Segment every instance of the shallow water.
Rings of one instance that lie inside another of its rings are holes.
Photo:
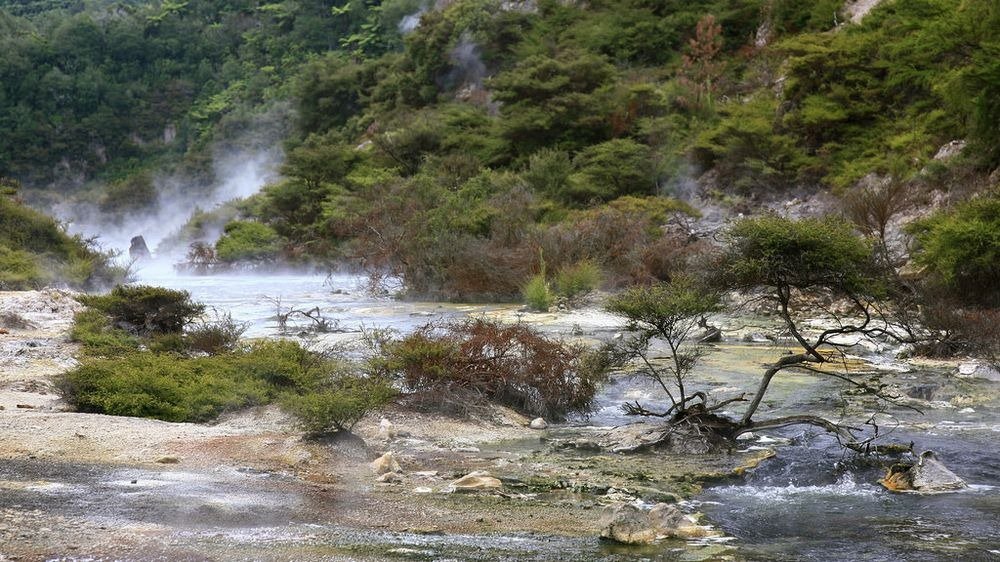
[[[858,560],[862,561],[929,560],[1000,560],[1000,488],[1000,416],[995,402],[970,412],[944,405],[921,414],[904,410],[895,412],[902,424],[894,436],[898,442],[916,441],[918,450],[931,449],[973,486],[966,492],[930,496],[891,494],[875,484],[883,469],[847,457],[833,439],[813,432],[785,431],[775,435],[791,441],[777,446],[779,455],[750,473],[744,482],[709,488],[692,504],[734,539],[738,560]],[[350,333],[365,327],[389,327],[406,332],[431,320],[500,312],[512,314],[516,305],[463,305],[401,302],[370,297],[362,289],[362,279],[346,275],[326,277],[312,275],[185,277],[166,272],[140,272],[140,281],[191,291],[194,298],[250,324],[249,335],[263,337],[277,334],[274,297],[285,306],[306,309],[316,307]],[[307,532],[318,551],[363,552],[384,541],[404,550],[377,554],[391,558],[496,560],[641,558],[670,560],[687,555],[677,544],[663,544],[650,551],[614,551],[595,540],[540,537],[427,537],[315,527]],[[752,390],[763,365],[784,351],[772,345],[720,344],[691,377],[691,386],[721,398]],[[840,387],[829,379],[808,375],[784,374],[775,379],[758,417],[781,415],[806,409],[837,417]],[[620,410],[622,401],[639,400],[649,407],[665,407],[651,381],[622,377],[603,390],[593,415],[571,421],[575,425],[615,425],[629,421]],[[573,331],[612,333],[620,327],[597,312],[548,319],[542,329],[567,336]],[[977,381],[957,383],[960,391],[975,394],[996,383]],[[910,379],[936,381],[944,374],[917,370]],[[899,370],[899,363],[882,358],[888,368]],[[286,537],[306,531],[284,528]]]
[[[700,495],[701,509],[724,530],[737,538],[733,543],[746,560],[850,560],[866,561],[983,560],[1000,559],[1000,474],[1000,453],[995,444],[995,435],[965,434],[931,439],[922,434],[901,433],[900,439],[910,438],[935,451],[971,485],[967,491],[933,495],[893,494],[874,483],[882,473],[882,469],[858,463],[839,451],[831,437],[810,435],[796,435],[791,445],[780,448],[778,457],[760,466],[741,484],[710,488]]]

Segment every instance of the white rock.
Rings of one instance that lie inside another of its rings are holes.
[[[548,428],[548,424],[543,418],[539,417],[532,420],[529,425],[529,428],[537,430],[543,430]]]
[[[401,468],[391,452],[388,452],[370,463],[370,466],[376,475],[382,475],[391,472],[401,472]]]
[[[378,431],[378,436],[383,439],[387,440],[391,440],[397,437],[398,433],[395,425],[386,418],[382,418],[379,424]]]
[[[432,493],[433,489],[429,487],[425,487],[421,486],[423,487],[417,487],[413,489],[413,493],[419,494],[423,494]]]

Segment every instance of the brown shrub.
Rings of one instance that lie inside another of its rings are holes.
[[[618,200],[609,205],[579,213],[567,220],[550,228],[541,235],[541,243],[550,269],[554,270],[583,261],[592,261],[598,264],[607,276],[606,284],[611,288],[669,280],[673,274],[686,268],[693,257],[707,250],[709,243],[691,236],[675,224],[661,226],[670,219],[665,212],[653,213],[634,204],[624,205]]]
[[[588,353],[582,347],[548,339],[524,324],[507,325],[484,319],[474,319],[440,326],[427,325],[401,340],[387,344],[385,350],[387,370],[400,378],[413,403],[420,407],[456,414],[467,414],[478,405],[489,402],[505,405],[529,416],[541,416],[553,420],[563,420],[568,413],[589,411],[594,396],[605,375],[605,368],[596,355]]]
[[[959,355],[970,355],[984,359],[996,368],[1000,369],[1000,309],[961,308],[954,303],[943,299],[930,300],[921,310],[925,326],[933,332],[933,337],[916,348],[918,353],[930,356],[947,357]]]

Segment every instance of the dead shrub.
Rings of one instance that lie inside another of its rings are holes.
[[[943,299],[928,300],[921,310],[924,324],[934,335],[927,341],[918,346],[917,353],[934,357],[950,357],[958,355],[969,355],[984,359],[996,368],[1000,369],[1000,309],[961,308],[954,303]]]
[[[669,217],[647,213],[631,208],[610,205],[582,212],[549,229],[540,236],[547,262],[556,270],[583,261],[592,261],[599,264],[606,276],[604,284],[613,288],[669,280],[673,274],[686,268],[693,257],[705,251],[710,244],[690,235],[675,223],[661,226]]]
[[[510,407],[525,415],[561,420],[571,413],[588,411],[598,388],[605,376],[605,368],[598,358],[580,346],[549,339],[524,324],[507,325],[487,319],[473,319],[444,325],[427,325],[400,340],[386,344],[384,352],[387,369],[398,377],[409,393],[409,401],[417,407],[466,416],[479,405],[490,402]]]
[[[204,320],[188,327],[185,333],[186,346],[191,350],[214,354],[235,350],[242,336],[249,327],[249,323],[235,321],[230,313],[222,313],[215,311],[215,316],[214,320]]]

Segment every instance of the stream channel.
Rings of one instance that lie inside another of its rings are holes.
[[[746,448],[772,447],[778,453],[740,479],[731,479],[707,486],[684,507],[698,512],[725,537],[696,544],[670,540],[650,548],[613,547],[593,537],[493,534],[454,535],[396,533],[332,526],[304,515],[295,497],[282,491],[282,482],[269,482],[271,508],[247,510],[245,518],[225,522],[211,533],[176,539],[190,548],[228,559],[254,559],[254,549],[269,543],[272,555],[281,558],[281,545],[296,544],[289,552],[290,560],[305,555],[304,544],[323,552],[323,544],[382,544],[394,559],[435,560],[828,560],[861,561],[1000,560],[1000,404],[997,381],[956,377],[954,365],[895,361],[891,350],[869,354],[868,361],[885,365],[886,376],[914,388],[933,388],[920,413],[903,409],[891,411],[900,422],[893,435],[898,442],[915,441],[917,450],[934,449],[949,467],[971,484],[968,490],[942,495],[907,495],[888,493],[876,483],[884,469],[845,454],[833,439],[811,429],[791,428],[746,441]],[[516,305],[465,305],[403,302],[367,296],[360,278],[349,276],[283,275],[177,276],[166,270],[139,271],[140,282],[190,291],[194,299],[249,325],[247,337],[277,336],[274,317],[277,304],[304,310],[319,307],[325,318],[336,321],[340,332],[311,343],[319,346],[355,334],[363,327],[386,327],[405,332],[430,321],[485,314],[530,322],[548,334],[594,340],[611,338],[621,326],[595,308],[556,314],[522,314]],[[157,505],[176,500],[159,495],[156,477],[136,471],[112,474],[66,473],[51,465],[48,480],[74,480],[87,494],[62,493],[69,511],[77,500],[81,510],[114,512],[130,519],[156,518]],[[699,388],[718,393],[752,391],[761,371],[760,366],[782,352],[772,343],[744,343],[728,336],[691,376]],[[836,418],[840,413],[839,387],[834,381],[790,373],[776,378],[762,411],[769,416],[809,410]],[[618,407],[624,400],[639,400],[656,407],[657,391],[645,380],[616,379],[601,392],[595,413],[549,429],[550,437],[629,422]],[[225,495],[235,502],[256,487],[254,474],[234,474],[206,480],[198,476],[185,488],[192,494]],[[119,483],[137,479],[152,486],[130,495],[111,496]],[[30,491],[0,492],[0,501],[32,502]],[[217,536],[227,536],[225,552],[213,552]]]

